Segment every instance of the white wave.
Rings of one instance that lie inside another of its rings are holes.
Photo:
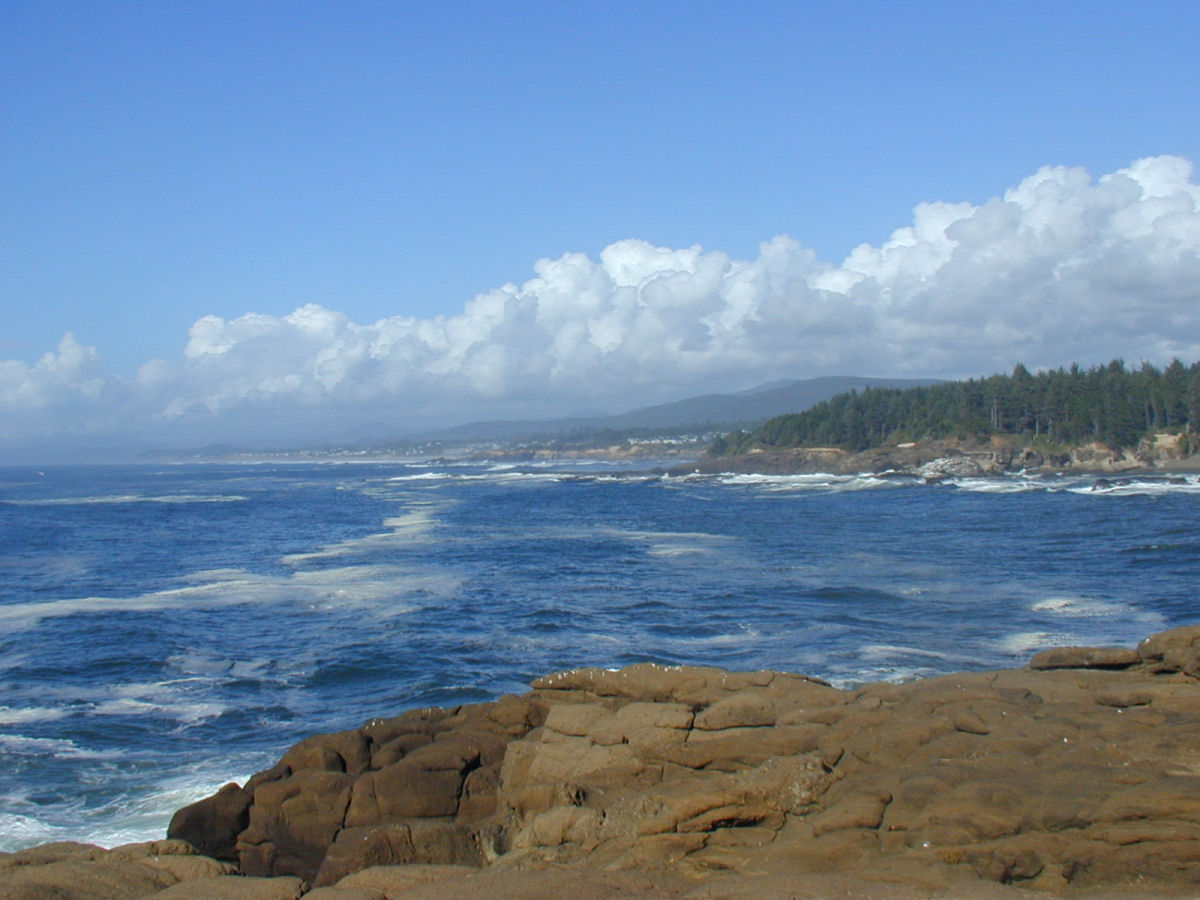
[[[48,755],[65,759],[104,759],[119,758],[122,754],[116,751],[106,752],[93,751],[81,748],[72,741],[65,739],[31,737],[18,734],[0,733],[0,748],[13,753],[28,755]]]
[[[72,831],[65,826],[52,824],[32,816],[0,810],[0,852],[13,852],[46,843],[71,840],[73,836]]]
[[[585,535],[592,535],[599,533],[607,536],[620,537],[634,540],[655,542],[666,541],[730,542],[738,539],[733,536],[705,532],[679,532],[610,528],[594,531],[580,532]]]
[[[883,644],[873,644],[860,647],[857,654],[861,659],[872,662],[890,660],[896,657],[916,657],[939,660],[944,660],[948,658],[947,654],[941,652],[899,645]]]
[[[74,684],[40,687],[38,693],[42,700],[60,700],[62,705],[46,710],[52,719],[70,715],[106,717],[111,716],[158,716],[189,726],[225,713],[227,707],[211,700],[206,695],[210,683],[207,679],[186,678],[161,681],[118,683],[93,687]]]
[[[248,497],[240,495],[193,495],[189,494],[167,495],[130,495],[107,495],[59,498],[0,500],[8,505],[39,507],[89,505],[117,505],[147,503],[170,504],[230,503],[247,501]]]
[[[908,482],[869,474],[837,475],[826,473],[797,474],[791,475],[738,474],[730,473],[716,477],[719,483],[736,486],[754,486],[766,491],[783,492],[807,491],[844,492],[899,487]]]
[[[234,666],[235,660],[226,658],[216,658],[195,653],[169,655],[165,660],[168,665],[187,675],[211,677],[224,676],[230,673]]]
[[[463,481],[485,481],[495,483],[546,484],[559,482],[573,477],[554,472],[536,472],[500,470],[490,473],[462,476]]]
[[[417,508],[404,515],[386,518],[383,522],[384,526],[390,529],[392,534],[425,534],[437,520],[436,515],[439,509],[431,505]]]
[[[230,781],[244,782],[243,774],[265,768],[271,760],[242,753],[238,756],[209,760],[201,767],[186,767],[170,773],[157,772],[153,785],[131,785],[127,793],[117,795],[100,807],[87,807],[78,799],[45,807],[18,796],[6,797],[5,809],[0,810],[0,852],[10,852],[53,841],[73,841],[106,847],[162,839],[174,811],[213,794]]]
[[[691,556],[711,553],[716,546],[729,544],[737,539],[728,536],[702,532],[676,532],[615,529],[611,528],[581,533],[577,535],[588,540],[597,534],[635,541],[648,545],[646,551],[648,555],[663,558]]]
[[[23,668],[28,664],[29,658],[28,653],[8,653],[0,656],[0,672]]]
[[[281,558],[283,565],[300,566],[309,562],[374,552],[383,547],[415,542],[427,538],[438,521],[437,514],[444,506],[433,504],[421,504],[405,514],[384,519],[382,525],[389,530],[331,544],[312,551],[287,555]]]
[[[133,696],[113,698],[97,704],[89,711],[92,716],[133,716],[154,715],[172,719],[184,725],[194,725],[206,719],[217,717],[226,711],[226,706],[214,702],[198,701],[187,702],[175,699],[144,699]]]
[[[215,680],[224,681],[238,679],[250,679],[258,681],[279,681],[268,673],[275,662],[268,658],[252,659],[242,659],[208,656],[197,653],[175,654],[166,658],[166,663],[178,672],[193,679]]]
[[[667,477],[652,474],[649,470],[608,471],[608,463],[599,461],[551,460],[517,464],[494,464],[483,471],[467,472],[434,471],[411,475],[397,476],[386,480],[390,483],[429,483],[440,482],[530,485],[585,481],[591,483],[628,484]]]
[[[1031,607],[1032,611],[1079,617],[1086,616],[1098,617],[1107,616],[1126,616],[1136,611],[1136,607],[1122,603],[1082,597],[1052,596],[1036,602]]]
[[[1068,489],[1073,493],[1094,496],[1153,496],[1182,493],[1187,494],[1200,494],[1200,476],[1143,479],[1134,477],[1130,478],[1117,475],[1098,479],[1092,479],[1085,484],[1077,484]]]
[[[750,473],[727,473],[717,476],[721,483],[735,485],[772,485],[795,486],[817,486],[822,487],[830,485],[844,483],[855,476],[844,476],[827,473],[818,473],[778,475]]]
[[[622,636],[597,632],[589,632],[584,635],[586,645],[591,646],[595,644],[607,644],[615,646],[628,646],[628,641]]]
[[[579,480],[585,480],[590,483],[603,484],[631,484],[644,483],[666,479],[666,475],[659,476],[646,472],[630,472],[626,473],[612,473],[592,474],[577,476]]]
[[[117,610],[125,612],[158,610],[172,605],[167,595],[184,595],[197,592],[193,589],[182,589],[122,598],[100,597],[87,597],[0,605],[0,625],[15,628],[30,627],[47,618],[56,618],[79,614],[99,613]]]
[[[703,554],[707,548],[699,545],[684,545],[652,544],[647,551],[649,555],[664,558],[678,557]]]
[[[1033,652],[1055,646],[1068,646],[1077,643],[1073,635],[1063,632],[1026,631],[1009,634],[995,641],[999,651],[1007,655],[1016,656],[1027,655]]]
[[[0,706],[0,725],[26,724],[33,722],[40,722],[57,721],[68,715],[68,710],[60,708],[37,707],[19,708],[14,708],[7,706]]]
[[[678,637],[669,642],[675,647],[716,647],[739,646],[760,641],[762,637],[761,631],[749,626],[739,625],[735,631],[712,635],[689,637]]]
[[[834,687],[844,690],[854,690],[866,684],[879,682],[904,683],[937,674],[938,670],[932,667],[905,665],[897,663],[857,667],[853,672],[831,672],[822,676]]]
[[[456,576],[440,572],[424,573],[393,566],[374,565],[297,571],[284,575],[259,574],[232,569],[213,570],[194,573],[185,578],[191,584],[132,596],[71,598],[0,605],[0,629],[15,630],[36,626],[41,620],[75,615],[114,612],[150,612],[167,609],[217,609],[250,605],[263,607],[275,604],[287,604],[311,609],[370,608],[378,615],[395,615],[411,611],[414,606],[396,601],[406,595],[442,596],[457,589],[460,583]]]
[[[1041,480],[1021,478],[1014,476],[997,476],[993,477],[947,479],[939,483],[943,485],[952,485],[959,490],[977,493],[1003,494],[1014,493],[1023,493],[1035,491],[1046,491],[1048,487],[1047,483]]]

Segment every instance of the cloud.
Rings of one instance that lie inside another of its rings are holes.
[[[99,353],[94,348],[81,345],[72,333],[68,333],[61,339],[56,352],[45,353],[32,367],[15,360],[0,360],[0,411],[6,420],[0,426],[0,435],[4,435],[15,422],[23,423],[26,428],[58,428],[59,422],[84,429],[94,411],[112,410],[124,404],[127,392],[118,378],[104,373]]]
[[[416,426],[478,416],[553,414],[596,406],[617,410],[701,390],[733,389],[772,378],[836,373],[950,375],[987,374],[1022,361],[1032,367],[1103,361],[1118,355],[1132,361],[1200,358],[1200,199],[1189,160],[1155,156],[1094,180],[1082,168],[1046,167],[984,204],[932,202],[917,205],[911,224],[898,228],[882,246],[861,245],[835,266],[786,235],[764,242],[754,260],[735,260],[720,251],[663,248],[638,240],[618,240],[593,259],[579,252],[535,262],[533,278],[476,296],[457,315],[423,319],[397,316],[362,325],[336,311],[309,304],[281,317],[250,313],[230,320],[205,315],[193,324],[182,359],[150,361],[130,380],[105,374],[95,349],[81,346],[71,335],[34,365],[0,361],[0,430],[8,436],[62,429],[242,422],[246,428],[381,416]]]

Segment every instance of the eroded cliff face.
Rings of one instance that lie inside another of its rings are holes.
[[[582,669],[540,678],[527,695],[452,709],[421,710],[300,743],[271,769],[176,814],[169,835],[236,861],[245,876],[296,876],[316,886],[332,885],[367,867],[417,863],[521,871],[566,865],[607,871],[664,872],[702,877],[725,871],[764,877],[836,872],[929,888],[982,879],[1060,891],[1099,885],[1200,885],[1200,630],[1199,626],[1154,635],[1137,648],[1067,648],[1038,655],[1027,669],[972,673],[841,691],[818,680],[775,672],[734,673],[705,668],[640,665],[617,671]]]

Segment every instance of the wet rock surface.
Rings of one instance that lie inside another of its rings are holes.
[[[1037,655],[1025,669],[959,674],[844,691],[810,678],[782,673],[639,665],[616,671],[585,669],[541,677],[527,695],[452,709],[418,710],[341,733],[314,736],[291,749],[276,766],[176,814],[168,841],[111,850],[54,845],[0,858],[0,897],[285,897],[310,889],[314,898],[497,896],[648,897],[973,897],[1051,894],[1082,896],[1193,896],[1200,880],[1200,625],[1151,636],[1137,648],[1062,648]],[[192,845],[232,857],[226,864],[195,854]]]

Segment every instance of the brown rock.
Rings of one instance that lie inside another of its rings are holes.
[[[455,769],[430,770],[406,758],[379,771],[364,774],[353,783],[353,795],[344,821],[347,827],[382,824],[396,820],[427,816],[453,816],[457,812],[459,796],[465,776]]]
[[[167,830],[168,838],[186,841],[203,854],[217,859],[234,861],[238,859],[236,846],[237,836],[249,825],[249,811],[251,796],[238,785],[231,783],[221,788],[216,794],[178,810],[173,816]]]
[[[304,740],[290,749],[279,762],[294,772],[308,769],[355,774],[364,771],[370,763],[370,743],[366,735],[358,730],[313,736]]]
[[[1137,651],[1123,648],[1069,647],[1047,649],[1036,654],[1029,662],[1030,669],[1041,670],[1071,668],[1092,669],[1123,669],[1137,664],[1141,659]]]
[[[867,789],[839,799],[833,806],[814,817],[812,825],[814,835],[818,836],[831,832],[857,828],[877,829],[882,823],[887,806],[892,802],[893,796],[889,791]]]
[[[1149,637],[1140,644],[1137,650],[1140,657],[1153,671],[1165,673],[1182,672],[1193,677],[1200,678],[1200,626],[1189,626],[1155,634]]]
[[[153,895],[156,900],[298,900],[305,892],[305,884],[301,879],[293,877],[253,878],[234,876],[224,876],[183,882]]]
[[[304,895],[307,900],[390,900],[386,894],[373,888],[335,885],[336,886],[317,888]]]
[[[180,841],[169,840],[125,845],[108,850],[91,845],[72,843],[57,843],[7,855],[0,859],[0,896],[8,900],[95,900],[158,896],[161,889],[169,888],[183,881],[227,873],[229,867],[215,860],[196,855],[194,848]]]
[[[10,900],[119,900],[145,897],[177,883],[177,879],[166,871],[128,860],[102,860],[74,858],[40,864],[12,866],[0,871],[0,897]]]
[[[416,821],[409,823],[393,823],[388,825],[346,828],[340,832],[326,854],[313,884],[318,887],[335,884],[347,875],[372,866],[386,866],[409,863],[429,863],[468,866],[482,866],[483,859],[475,832],[469,826],[443,821]]]
[[[309,882],[314,877],[327,850],[342,827],[355,780],[354,776],[327,771],[305,770],[287,778],[260,785],[255,793],[248,828],[239,836],[238,847],[242,873],[257,877],[296,875]]]
[[[956,885],[1018,883],[1054,892],[1142,878],[1173,887],[1194,883],[1200,868],[1200,687],[1193,678],[1200,628],[1155,634],[1134,651],[1111,648],[1068,648],[1040,654],[1024,669],[951,675],[905,684],[870,685],[849,693],[798,675],[642,665],[620,670],[586,669],[539,678],[531,694],[446,710],[426,709],[370,723],[357,731],[310,739],[247,784],[251,817],[238,842],[244,873],[313,876],[329,891],[353,891],[341,900],[377,900],[401,891],[356,879],[371,871],[403,879],[410,896],[503,895],[519,883],[536,893],[559,881],[534,869],[587,872],[586,885],[602,870],[653,873],[662,896],[792,896],[721,886],[722,893],[696,893],[718,871],[752,874],[766,885],[800,885],[814,872],[890,878],[934,895]],[[446,881],[403,878],[432,862],[468,864],[478,875],[454,869]],[[201,836],[234,814],[227,811],[202,818]],[[188,875],[188,865],[175,861],[163,871]]]
[[[710,731],[741,727],[760,727],[774,725],[776,720],[776,709],[770,699],[757,692],[743,691],[719,700],[704,710],[695,717],[695,728]]]

